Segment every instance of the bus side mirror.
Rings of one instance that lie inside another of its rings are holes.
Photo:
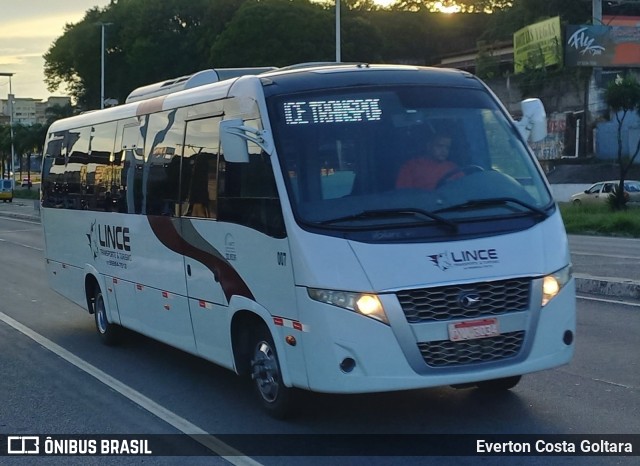
[[[540,99],[536,98],[522,100],[521,106],[523,117],[517,124],[518,128],[526,139],[535,142],[541,141],[543,139],[547,136],[547,122],[545,109]]]
[[[239,119],[233,119],[231,120],[224,120],[220,122],[220,139],[225,160],[230,162],[239,163],[249,163],[249,156],[246,136],[244,138],[244,133],[241,129],[243,125],[243,121]]]
[[[220,138],[225,160],[230,162],[245,163],[249,163],[249,151],[247,143],[249,141],[258,145],[267,153],[271,153],[272,147],[267,130],[260,130],[250,126],[244,125],[243,119],[232,119],[228,120],[224,120],[220,122]]]

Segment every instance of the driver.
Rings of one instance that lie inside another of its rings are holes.
[[[396,181],[396,188],[415,188],[427,190],[433,190],[437,187],[439,182],[446,177],[455,178],[463,175],[460,173],[456,173],[458,165],[448,159],[452,142],[452,136],[448,133],[441,133],[436,135],[428,142],[426,152],[424,156],[411,159],[404,163],[400,169]]]

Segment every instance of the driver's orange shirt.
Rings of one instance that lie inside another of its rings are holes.
[[[408,161],[401,167],[396,180],[396,188],[415,188],[427,190],[434,190],[439,182],[446,173],[453,172],[457,167],[455,163],[448,161],[438,161],[428,158],[415,158]],[[456,177],[461,176],[456,173]]]

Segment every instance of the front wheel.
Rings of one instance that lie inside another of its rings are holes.
[[[253,381],[255,390],[264,409],[273,417],[283,419],[291,415],[295,402],[294,389],[285,386],[282,379],[280,365],[272,336],[266,327],[260,326],[256,331],[253,340],[254,341],[250,363],[251,367],[251,377]]]
[[[102,293],[98,290],[96,293],[94,300],[94,314],[97,332],[104,344],[112,346],[118,343],[120,338],[120,327],[115,324],[109,323]]]

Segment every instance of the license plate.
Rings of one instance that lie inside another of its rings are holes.
[[[487,318],[485,319],[448,324],[449,339],[452,341],[458,341],[478,339],[492,337],[500,334],[498,324],[498,320],[495,318]]]

